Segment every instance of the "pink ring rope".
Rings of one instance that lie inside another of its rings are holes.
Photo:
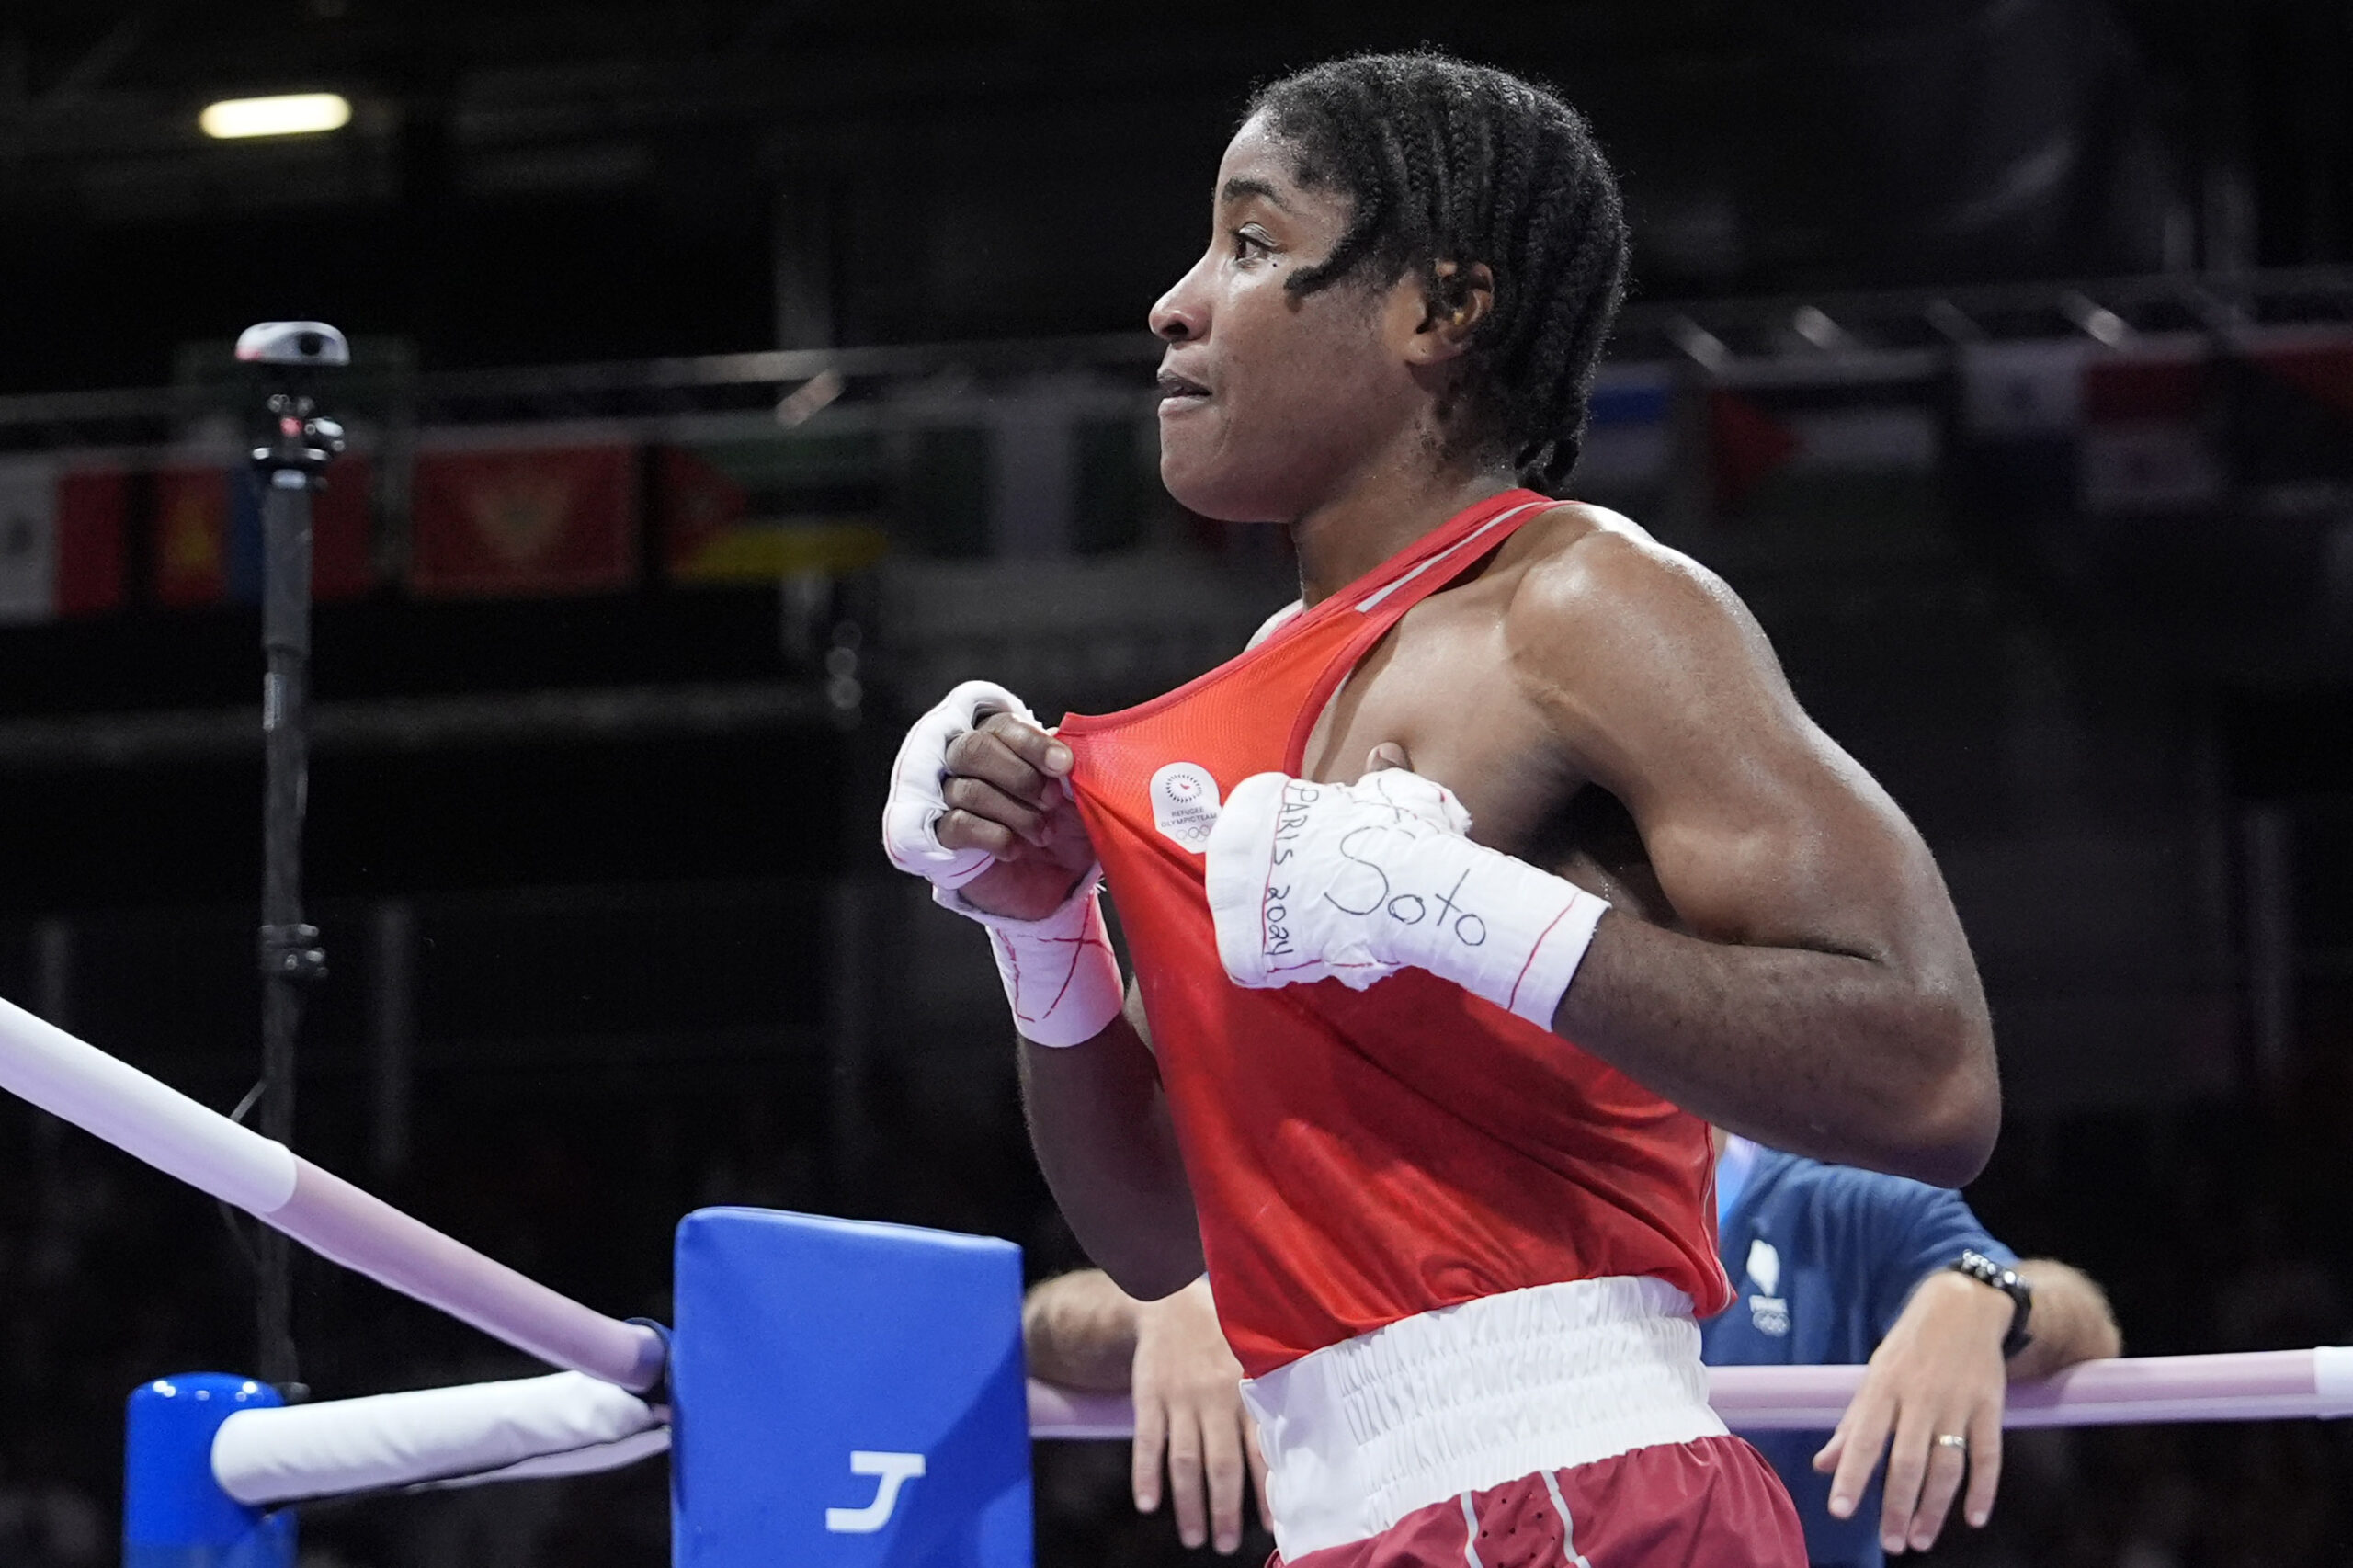
[[[550,1362],[640,1393],[658,1386],[664,1375],[667,1347],[654,1328],[600,1314],[416,1221],[268,1140],[20,1008],[0,1000],[0,1086],[224,1202],[233,1204],[331,1259]]]
[[[2004,1425],[2023,1427],[2338,1417],[2353,1414],[2353,1347],[2320,1347],[2299,1350],[2108,1359],[2086,1362],[2045,1380],[2011,1386]],[[1865,1367],[1735,1367],[1711,1369],[1711,1402],[1733,1431],[1831,1430],[1860,1385]],[[1042,1438],[1124,1438],[1133,1436],[1133,1409],[1127,1394],[1072,1390],[1032,1381],[1029,1389],[1032,1437]]]
[[[236,1205],[331,1258],[553,1363],[639,1392],[659,1384],[666,1358],[662,1337],[651,1328],[597,1313],[405,1215],[245,1128],[17,1007],[0,1000],[0,1086],[215,1197]],[[2091,1361],[2008,1392],[2006,1425],[2029,1426],[2332,1417],[2353,1414],[2353,1347]],[[1831,1429],[1863,1378],[1863,1367],[1713,1369],[1711,1402],[1735,1431]],[[1123,1437],[1132,1435],[1132,1408],[1125,1395],[1085,1393],[1031,1383],[1032,1436],[1046,1437]]]

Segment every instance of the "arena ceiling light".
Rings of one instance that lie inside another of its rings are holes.
[[[210,104],[199,114],[199,124],[205,134],[216,139],[237,139],[315,133],[335,131],[349,122],[352,111],[349,100],[335,93],[307,93],[222,100]]]

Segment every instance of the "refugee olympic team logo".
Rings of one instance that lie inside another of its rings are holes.
[[[1222,809],[1216,778],[1201,765],[1183,761],[1167,764],[1154,774],[1148,786],[1155,829],[1190,853],[1202,854]]]

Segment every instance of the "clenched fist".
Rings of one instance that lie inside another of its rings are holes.
[[[915,722],[899,750],[882,820],[883,846],[894,866],[933,882],[937,903],[987,926],[1016,1022],[1024,1037],[1044,1046],[1077,1045],[1099,1033],[1119,1012],[1122,988],[1096,896],[1100,869],[1066,785],[1074,761],[1068,747],[1047,733],[1017,697],[990,683],[967,681]]]
[[[1392,744],[1375,753],[1376,768],[1354,784],[1317,782],[1268,772],[1245,780],[1233,789],[1207,843],[1206,889],[1223,968],[1237,985],[1263,989],[1334,979],[1360,991],[1405,967],[1424,968],[1547,1029],[1608,905],[1592,892],[1467,838],[1471,819],[1450,790],[1403,767],[1381,767]]]

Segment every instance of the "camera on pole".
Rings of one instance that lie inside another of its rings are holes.
[[[236,358],[261,369],[268,433],[249,453],[260,488],[265,775],[264,858],[258,956],[263,985],[263,1069],[252,1103],[264,1134],[284,1144],[292,1140],[296,1050],[305,989],[326,973],[319,930],[303,920],[301,853],[307,786],[313,497],[346,439],[341,424],[319,414],[313,392],[321,372],[349,365],[348,345],[337,329],[318,322],[273,322],[251,326],[238,339]],[[261,1375],[272,1383],[293,1385],[299,1373],[291,1330],[291,1258],[284,1236],[266,1229],[259,1235],[256,1322]]]

